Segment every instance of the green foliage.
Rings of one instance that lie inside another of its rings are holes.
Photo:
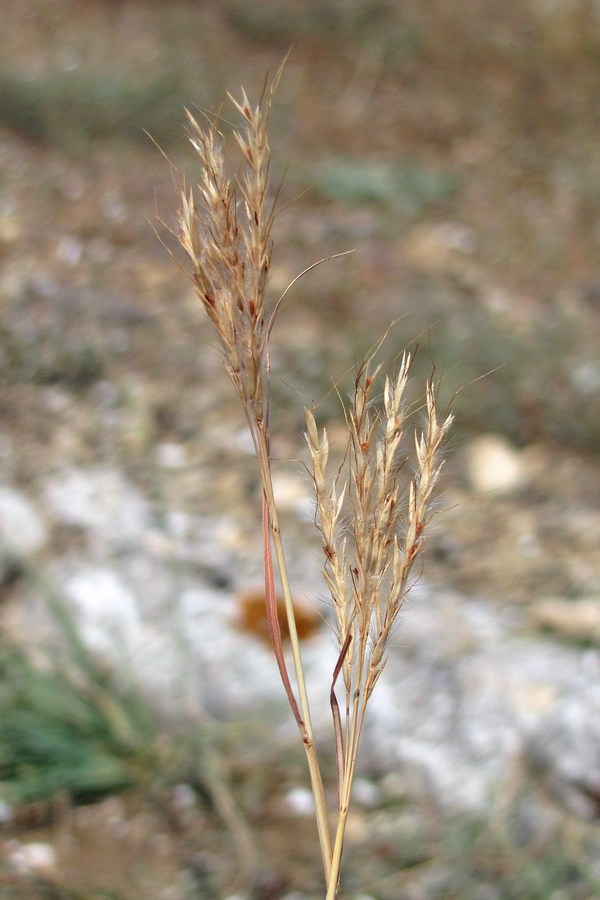
[[[11,804],[19,804],[48,799],[59,793],[66,792],[75,799],[88,798],[124,788],[138,781],[153,765],[151,746],[153,730],[149,716],[139,698],[117,693],[88,659],[85,672],[78,666],[67,672],[63,669],[43,671],[33,665],[22,650],[5,646],[0,654],[0,797]]]
[[[344,159],[332,159],[322,164],[311,177],[318,193],[325,199],[348,204],[372,203],[407,217],[417,217],[426,207],[443,202],[454,194],[457,186],[455,178],[451,174],[412,162],[394,166],[381,166]]]
[[[7,73],[0,73],[0,126],[11,129],[34,141],[52,143],[63,146],[112,137],[147,141],[147,131],[157,140],[167,139],[180,130],[181,109],[188,99],[178,79],[165,75],[146,84],[137,85],[125,76],[80,71],[71,73],[55,72],[30,80]]]

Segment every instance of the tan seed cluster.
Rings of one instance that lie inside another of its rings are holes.
[[[226,174],[223,139],[214,120],[204,127],[188,112],[191,142],[199,163],[200,179],[195,189],[182,192],[180,212],[180,241],[192,265],[192,276],[198,296],[216,329],[229,373],[245,407],[249,407],[259,422],[263,417],[265,368],[268,364],[267,340],[271,324],[265,305],[265,292],[271,266],[271,232],[274,216],[274,202],[268,195],[270,158],[267,129],[272,87],[266,111],[259,105],[252,107],[244,91],[240,102],[230,98],[242,119],[242,128],[233,132],[243,155],[243,170],[233,179]]]
[[[380,369],[366,363],[357,373],[351,405],[346,413],[349,436],[345,478],[340,470],[332,478],[327,475],[329,448],[326,431],[319,434],[312,411],[306,410],[306,439],[310,453],[317,504],[317,523],[321,533],[325,558],[323,573],[333,601],[340,650],[347,644],[342,670],[348,698],[357,690],[368,699],[383,668],[391,631],[408,589],[410,571],[423,548],[426,529],[431,517],[432,496],[442,467],[440,451],[453,419],[452,414],[438,422],[434,382],[428,383],[425,402],[427,418],[424,430],[415,435],[416,467],[413,477],[406,475],[403,442],[407,413],[404,399],[410,370],[410,356],[405,353],[395,379],[386,377],[383,390],[383,408],[378,411],[371,399]]]

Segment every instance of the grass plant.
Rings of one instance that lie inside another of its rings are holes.
[[[156,771],[158,759],[154,749],[157,727],[147,705],[134,685],[118,686],[85,645],[66,601],[43,569],[17,556],[4,539],[1,547],[15,563],[17,570],[43,597],[62,640],[61,652],[44,652],[39,648],[35,658],[24,649],[5,641],[0,646],[0,800],[16,807],[33,803],[52,803],[57,797],[66,796],[74,800],[93,799],[146,781]]]
[[[5,686],[0,695],[0,709],[3,724],[0,739],[0,795],[4,801],[16,807],[42,801],[52,802],[56,797],[65,794],[76,800],[95,798],[131,786],[136,779],[136,767],[144,768],[144,740],[137,734],[137,743],[133,742],[131,708],[113,691],[98,685],[79,684],[64,673],[39,671],[17,648],[4,647],[0,656],[0,676]]]
[[[228,174],[220,116],[199,120],[188,113],[190,137],[200,171],[196,187],[182,190],[178,236],[188,259],[197,295],[215,330],[226,369],[240,399],[256,453],[262,481],[262,511],[267,617],[277,664],[306,754],[314,802],[328,900],[338,896],[344,838],[358,751],[369,699],[385,665],[390,639],[409,586],[410,573],[423,550],[434,492],[442,464],[440,456],[453,415],[438,419],[435,381],[427,382],[424,427],[416,432],[414,468],[408,469],[404,438],[410,409],[405,397],[412,359],[404,353],[397,371],[383,378],[373,352],[357,370],[351,400],[344,413],[349,437],[342,466],[330,470],[327,432],[319,430],[313,410],[306,410],[306,439],[316,500],[316,524],[322,538],[324,577],[330,591],[338,655],[332,671],[330,697],[338,775],[338,803],[332,828],[311,721],[310,705],[272,478],[270,404],[271,365],[269,347],[272,330],[288,289],[278,298],[270,297],[268,286],[273,245],[271,236],[278,194],[270,183],[269,117],[281,69],[254,106],[243,90],[239,101],[229,96],[242,124],[233,134],[243,159],[234,177]],[[284,598],[294,675],[288,670],[277,615],[276,570]],[[341,708],[335,693],[340,679],[345,697]]]
[[[64,608],[59,619],[68,647],[70,668],[65,668],[64,659],[53,662],[50,658],[43,669],[33,663],[22,649],[6,644],[0,648],[0,717],[3,725],[0,734],[0,799],[14,807],[41,802],[52,802],[63,794],[75,800],[89,800],[141,783],[156,769],[156,759],[152,749],[155,732],[154,723],[136,692],[118,691],[79,641],[75,647],[70,638],[77,633]]]

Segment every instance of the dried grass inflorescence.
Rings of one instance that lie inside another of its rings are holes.
[[[242,174],[234,179],[227,176],[222,135],[219,131],[217,120],[210,121],[204,129],[189,111],[190,139],[200,165],[200,179],[196,189],[182,192],[180,215],[180,241],[192,265],[192,275],[198,296],[217,331],[229,374],[244,404],[249,406],[258,422],[264,418],[264,381],[268,358],[267,342],[272,321],[265,307],[265,292],[270,270],[272,244],[271,233],[274,215],[274,201],[269,195],[270,154],[267,136],[268,115],[274,84],[265,110],[261,105],[252,107],[244,91],[240,103],[230,97],[243,122],[242,129],[233,132],[246,164]]]
[[[427,384],[426,401],[427,421],[424,430],[415,437],[416,470],[412,476],[406,476],[403,442],[407,411],[404,400],[411,360],[405,353],[395,379],[385,378],[382,411],[370,401],[380,366],[371,372],[368,362],[361,368],[355,380],[352,403],[346,413],[349,436],[346,460],[347,477],[342,481],[342,469],[329,479],[327,475],[329,448],[326,430],[319,434],[312,411],[306,410],[306,439],[310,453],[317,504],[317,524],[322,536],[325,559],[324,576],[332,597],[340,649],[348,642],[342,669],[346,688],[350,693],[355,669],[357,682],[368,698],[385,663],[385,652],[394,622],[406,595],[411,568],[423,549],[426,528],[431,516],[432,497],[443,463],[440,452],[453,419],[450,413],[442,423],[437,418],[434,382]]]
[[[191,263],[191,276],[199,299],[214,326],[227,370],[241,400],[254,443],[262,479],[266,620],[281,678],[305,748],[314,799],[328,900],[337,897],[343,844],[356,758],[368,700],[384,667],[392,631],[408,589],[411,569],[422,551],[436,485],[442,465],[440,453],[453,417],[437,420],[435,383],[428,382],[425,401],[426,425],[416,434],[414,471],[408,474],[403,439],[407,421],[406,391],[411,358],[405,353],[395,377],[384,379],[382,404],[372,401],[380,370],[371,356],[356,373],[351,404],[345,412],[349,440],[343,469],[328,474],[329,447],[326,431],[319,432],[313,413],[306,410],[306,434],[316,495],[317,518],[325,555],[324,575],[331,594],[339,646],[338,659],[333,668],[330,694],[338,769],[338,818],[333,836],[312,729],[300,644],[302,626],[293,605],[272,483],[269,422],[269,338],[285,292],[276,302],[267,302],[266,291],[270,271],[276,194],[269,186],[270,159],[267,125],[280,72],[254,108],[243,91],[240,102],[230,98],[243,124],[233,133],[242,154],[242,170],[228,177],[219,117],[207,118],[204,127],[189,113],[190,138],[200,167],[199,184],[181,194],[179,239]],[[335,691],[340,675],[345,689],[345,714],[343,723]],[[284,651],[284,638],[289,638],[295,681],[292,685]],[[281,598],[275,591],[275,564],[281,581]]]
[[[441,451],[453,418],[451,414],[438,421],[435,384],[430,380],[425,391],[426,425],[415,436],[415,464],[413,474],[407,474],[407,457],[402,444],[409,411],[405,399],[411,360],[405,353],[395,378],[385,377],[381,407],[372,402],[381,368],[367,359],[356,375],[351,403],[345,413],[349,441],[342,467],[328,476],[329,444],[325,428],[320,434],[312,412],[305,409],[306,433],[316,497],[316,522],[321,534],[325,559],[323,571],[332,599],[339,649],[330,695],[335,734],[338,775],[338,820],[332,854],[332,873],[339,872],[356,759],[368,701],[384,667],[392,630],[409,587],[411,569],[423,550],[427,527],[430,522],[433,494],[442,466]],[[345,691],[344,718],[343,722],[335,692],[336,680],[341,673]],[[332,874],[326,897],[330,900],[337,895]]]
[[[341,806],[346,783],[351,782],[366,706],[385,664],[391,632],[408,590],[410,571],[423,549],[426,529],[431,517],[432,497],[443,463],[439,455],[454,416],[450,414],[441,423],[437,418],[435,386],[431,380],[426,387],[426,425],[415,437],[415,473],[407,475],[403,436],[408,415],[405,398],[411,359],[405,353],[395,378],[385,377],[382,410],[373,403],[372,396],[381,367],[373,369],[367,361],[356,374],[352,401],[345,414],[349,434],[344,466],[328,477],[329,444],[325,429],[319,434],[313,413],[306,409],[306,439],[311,459],[316,498],[316,521],[322,537],[324,556],[324,576],[332,598],[339,648],[337,672],[342,674],[346,696],[344,725],[332,690],[332,708],[335,722]]]

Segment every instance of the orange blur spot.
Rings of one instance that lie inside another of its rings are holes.
[[[250,589],[239,592],[236,596],[236,601],[238,609],[237,625],[240,630],[251,634],[270,644],[270,639],[265,606],[265,594],[263,590],[257,589]],[[321,619],[317,612],[305,604],[294,603],[294,608],[298,635],[300,640],[305,640],[314,634],[321,625]],[[289,631],[283,598],[277,594],[277,610],[281,636],[284,641],[289,641]]]

